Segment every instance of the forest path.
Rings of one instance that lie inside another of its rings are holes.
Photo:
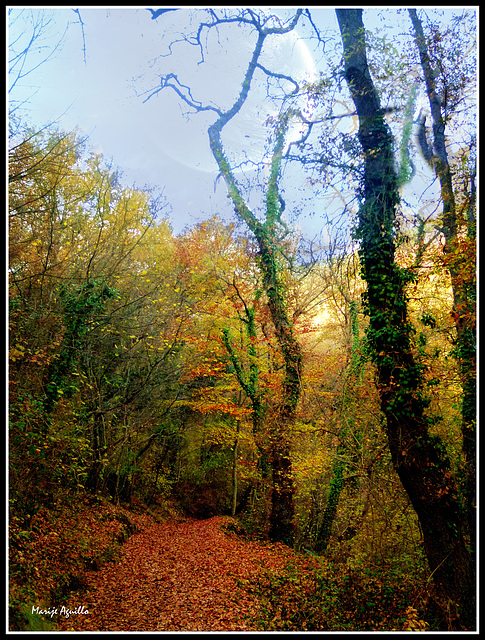
[[[171,521],[163,524],[150,523],[141,531],[133,535],[123,546],[120,562],[106,564],[97,572],[87,573],[88,590],[84,593],[74,593],[64,607],[75,611],[84,607],[89,613],[74,613],[68,618],[61,616],[58,627],[63,631],[254,631],[258,605],[256,596],[240,582],[246,580],[252,583],[265,568],[278,572],[297,554],[284,545],[270,545],[243,539],[234,534],[225,533],[220,527],[230,519],[223,517],[215,517],[208,520]]]

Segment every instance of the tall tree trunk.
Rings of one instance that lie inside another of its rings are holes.
[[[236,434],[233,451],[232,483],[232,502],[231,515],[234,517],[236,513],[237,503],[238,484],[237,471],[238,449],[239,441],[240,425],[240,421],[236,418]]]
[[[211,150],[223,177],[237,213],[254,235],[259,249],[259,264],[263,278],[263,284],[276,337],[284,362],[284,376],[282,397],[271,435],[271,465],[273,478],[272,505],[270,517],[270,538],[292,546],[294,539],[294,486],[290,453],[290,436],[301,391],[302,359],[301,347],[293,332],[293,325],[288,314],[284,283],[281,277],[278,255],[278,228],[281,224],[281,208],[278,188],[282,155],[290,114],[283,116],[276,132],[266,196],[266,214],[264,223],[260,222],[248,207],[241,195],[237,183],[224,152],[221,137],[223,127],[237,111],[235,102],[233,109],[223,114],[208,129]],[[241,94],[247,93],[254,69],[262,48],[264,37],[260,33]]]
[[[209,130],[213,151],[215,147],[221,153],[213,155],[219,159],[221,170],[228,184],[236,210],[246,223],[255,236],[259,249],[259,262],[263,277],[263,287],[267,297],[268,305],[275,333],[284,360],[284,375],[282,396],[276,417],[270,426],[271,435],[270,462],[272,473],[272,486],[269,536],[274,541],[279,541],[292,546],[294,541],[294,496],[295,492],[290,451],[290,436],[301,391],[302,359],[301,348],[293,332],[293,327],[288,315],[284,286],[280,274],[277,254],[276,225],[277,220],[269,213],[265,224],[260,223],[248,208],[240,196],[234,179],[223,154],[220,132],[214,124]],[[258,408],[253,401],[253,418],[260,420]],[[273,159],[278,161],[278,157],[274,154]],[[260,396],[252,396],[259,401]]]
[[[470,598],[473,592],[471,565],[464,532],[464,520],[456,483],[449,460],[441,442],[429,433],[430,421],[426,413],[429,403],[424,393],[423,365],[414,358],[412,341],[413,329],[408,317],[405,287],[411,276],[395,263],[395,216],[399,199],[397,175],[394,166],[393,139],[381,108],[379,98],[368,69],[362,9],[336,9],[343,44],[346,80],[359,118],[359,136],[364,158],[363,203],[359,212],[360,253],[363,276],[366,282],[365,306],[369,319],[368,337],[377,371],[377,385],[393,464],[416,512],[422,527],[425,550],[435,582],[450,599],[461,604],[461,614],[467,625],[474,624],[474,613],[470,611]]]
[[[278,262],[274,247],[265,229],[262,234],[259,230],[256,236],[260,249],[264,288],[268,298],[268,305],[276,335],[284,360],[284,375],[282,399],[271,436],[271,449],[270,460],[273,478],[272,497],[272,510],[270,516],[270,539],[292,545],[294,540],[294,488],[290,450],[290,438],[301,390],[302,360],[301,348],[293,332],[292,324],[288,316],[283,286],[279,274]]]
[[[317,533],[315,544],[315,551],[319,554],[324,554],[330,540],[333,525],[337,512],[340,497],[344,484],[344,472],[346,465],[339,457],[342,453],[345,453],[345,446],[340,445],[337,449],[336,456],[333,466],[332,473],[332,478],[329,489],[327,501],[320,526]],[[340,435],[343,437],[344,433]]]
[[[93,414],[92,437],[92,445],[93,459],[90,466],[86,482],[86,488],[93,493],[96,493],[101,487],[102,458],[103,446],[103,420],[101,412],[94,409]]]
[[[246,326],[247,342],[242,344],[241,348],[246,351],[249,358],[249,373],[245,372],[242,364],[231,344],[229,329],[223,327],[222,334],[222,338],[234,369],[236,377],[240,386],[250,401],[252,406],[252,413],[253,435],[259,452],[260,458],[264,458],[266,454],[261,441],[262,428],[264,424],[264,408],[259,381],[260,373],[257,361],[257,355],[255,347],[256,335],[254,306],[249,308],[241,296],[239,296],[244,305],[246,317],[244,321]]]
[[[453,293],[453,315],[456,331],[456,353],[461,375],[462,394],[462,421],[463,449],[467,465],[465,486],[471,544],[474,553],[476,546],[476,324],[476,279],[474,257],[475,244],[474,185],[474,175],[471,176],[469,211],[467,222],[467,240],[460,241],[459,235],[460,227],[459,215],[455,196],[452,171],[449,160],[445,136],[446,124],[442,114],[442,104],[437,91],[435,74],[433,70],[422,24],[415,9],[408,9],[414,30],[415,40],[419,53],[431,112],[433,136],[432,142],[433,154],[435,159],[434,168],[439,179],[443,209],[441,217],[441,231],[444,238],[444,261],[449,271]]]

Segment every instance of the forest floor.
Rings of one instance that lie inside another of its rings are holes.
[[[372,568],[367,561],[350,567],[341,555],[322,557],[296,551],[284,545],[255,539],[238,519],[222,516],[201,520],[184,517],[173,502],[154,504],[150,510],[136,500],[129,508],[90,496],[77,495],[75,500],[59,500],[55,505],[39,507],[29,522],[14,512],[10,517],[9,580],[9,630],[14,631],[186,632],[271,631],[347,631],[452,630],[448,624],[442,625],[436,611],[430,610],[430,625],[425,620],[428,599],[421,582],[408,572],[390,571],[392,564]]]
[[[104,564],[99,570],[86,573],[84,592],[73,593],[63,607],[57,626],[62,631],[257,631],[258,600],[252,587],[264,571],[279,573],[291,559],[297,560],[297,555],[285,545],[264,543],[246,539],[224,530],[232,519],[225,517],[214,517],[207,520],[175,520],[162,523],[146,520],[142,529],[130,537],[122,548],[120,562]],[[74,613],[66,617],[68,608]]]

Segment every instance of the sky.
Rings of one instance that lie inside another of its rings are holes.
[[[184,227],[217,214],[228,221],[233,215],[233,208],[210,151],[206,127],[214,120],[213,112],[199,113],[188,117],[183,104],[173,92],[163,91],[147,100],[147,96],[159,85],[158,76],[175,71],[180,80],[191,87],[193,96],[202,101],[227,108],[238,94],[254,43],[243,29],[236,27],[210,35],[204,64],[200,64],[200,50],[183,42],[176,42],[169,57],[168,44],[196,25],[202,14],[187,8],[165,13],[155,21],[145,8],[81,7],[78,14],[69,7],[40,8],[46,22],[45,35],[40,42],[40,50],[29,57],[27,69],[34,69],[18,82],[9,99],[24,102],[23,111],[31,123],[38,126],[55,123],[63,130],[77,129],[89,138],[89,147],[109,159],[122,171],[122,181],[128,186],[154,186],[163,192],[168,204],[173,232],[180,233]],[[225,149],[236,164],[247,158],[256,160],[262,152],[267,131],[263,124],[267,115],[275,112],[275,107],[265,101],[266,87],[261,75],[245,108],[224,133]],[[316,79],[324,56],[301,31],[285,39],[269,40],[263,63],[269,68],[310,81]],[[303,212],[297,222],[306,236],[314,237],[323,225],[319,211],[325,209],[325,202],[316,198],[304,172],[290,169],[286,186],[302,204]],[[19,37],[18,46],[29,36],[27,9],[14,21],[21,8],[12,8],[9,33],[10,42]],[[321,31],[338,33],[334,10],[330,8],[312,8],[312,18]],[[62,42],[49,60],[35,68],[62,38]],[[291,8],[283,7],[271,10],[285,18]],[[379,20],[378,15],[366,12],[365,21]],[[332,52],[337,38],[327,48],[326,55],[340,55]]]
[[[217,213],[228,219],[234,212],[221,179],[216,182],[218,170],[209,148],[207,128],[214,118],[212,114],[197,114],[188,119],[179,100],[167,91],[144,102],[146,89],[156,86],[158,74],[168,72],[173,66],[194,89],[194,94],[229,104],[237,93],[251,53],[251,43],[234,29],[238,41],[231,43],[231,54],[221,57],[219,51],[203,65],[198,65],[199,53],[194,46],[180,45],[172,58],[157,59],[167,48],[161,42],[163,33],[180,33],[188,23],[188,10],[166,13],[155,21],[146,9],[80,8],[82,26],[72,8],[44,9],[45,17],[52,19],[43,45],[53,47],[68,26],[60,47],[54,56],[19,82],[11,96],[17,100],[27,100],[24,111],[31,122],[40,126],[53,122],[64,130],[78,129],[89,138],[89,146],[112,160],[122,171],[124,183],[138,187],[157,186],[163,191],[171,209],[170,217],[174,232],[179,232],[186,226]],[[267,113],[257,113],[257,95],[262,93],[260,87],[247,114],[229,133],[225,142],[228,149],[247,150],[249,141],[253,147],[263,142],[266,132],[262,125]],[[278,69],[299,75],[310,70],[309,79],[316,78],[316,67],[306,45],[301,41],[294,53],[294,42],[283,51],[272,50],[267,63],[276,62]],[[18,35],[22,21],[11,21],[10,40]],[[29,65],[34,66],[41,57],[33,55]],[[45,49],[38,55],[45,56]]]
[[[64,130],[78,129],[89,138],[89,147],[102,153],[119,167],[127,184],[139,187],[150,185],[160,187],[171,209],[170,218],[174,232],[179,233],[185,226],[217,214],[228,220],[233,217],[233,209],[222,180],[217,180],[218,170],[209,148],[207,128],[214,118],[212,114],[197,114],[187,119],[181,104],[175,95],[166,91],[144,102],[147,90],[156,86],[158,75],[173,70],[194,88],[193,95],[228,106],[237,94],[252,50],[252,43],[240,29],[232,29],[229,47],[223,37],[220,48],[214,40],[209,48],[215,54],[199,66],[199,51],[183,43],[175,47],[172,57],[159,57],[167,51],[165,42],[175,38],[190,25],[189,9],[166,13],[155,21],[145,8],[80,8],[81,25],[77,14],[69,7],[42,8],[45,19],[51,20],[41,44],[46,47],[28,61],[33,68],[58,41],[67,27],[62,43],[53,56],[18,83],[10,99],[26,100],[24,111],[30,122],[40,126],[53,122]],[[262,82],[255,89],[244,115],[225,131],[224,147],[241,161],[244,153],[260,150],[268,131],[263,126],[269,107],[261,106],[265,88]],[[317,78],[318,53],[310,50],[311,43],[293,36],[283,47],[271,43],[264,62],[281,72],[312,79]],[[320,230],[321,224],[314,207],[299,221],[311,236]],[[337,27],[333,9],[318,9],[313,12],[315,21],[324,29],[332,22]],[[294,190],[303,189],[302,200],[311,200],[312,194],[301,172],[294,180]],[[17,37],[23,25],[26,39],[29,31],[20,20],[15,21],[10,20],[10,40]],[[288,8],[280,8],[279,14],[284,15]]]

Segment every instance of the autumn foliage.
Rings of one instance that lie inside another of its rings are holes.
[[[9,515],[10,629],[77,631],[367,631],[460,629],[460,621],[432,581],[419,521],[395,469],[385,434],[368,317],[360,299],[365,287],[355,246],[319,252],[318,259],[304,260],[298,235],[257,239],[238,223],[225,224],[216,216],[174,236],[162,200],[150,191],[125,187],[117,171],[98,154],[89,152],[76,134],[24,129],[9,142]],[[438,240],[411,236],[408,243],[396,247],[396,274],[413,273],[404,286],[409,319],[409,348],[419,365],[430,436],[447,450],[449,480],[472,483],[469,463],[475,452],[463,445],[462,412],[473,403],[474,341],[455,343],[456,328],[474,333],[475,238],[460,236],[453,251],[443,256]],[[292,510],[284,513],[286,544],[272,544],[285,490]],[[454,304],[450,272],[458,273],[467,297],[461,304]],[[83,606],[89,612],[63,616],[51,612]],[[264,250],[271,248],[272,271],[261,268]],[[470,382],[467,396],[462,398],[463,380]],[[395,370],[385,384],[393,386]],[[474,497],[468,485],[468,507]]]

